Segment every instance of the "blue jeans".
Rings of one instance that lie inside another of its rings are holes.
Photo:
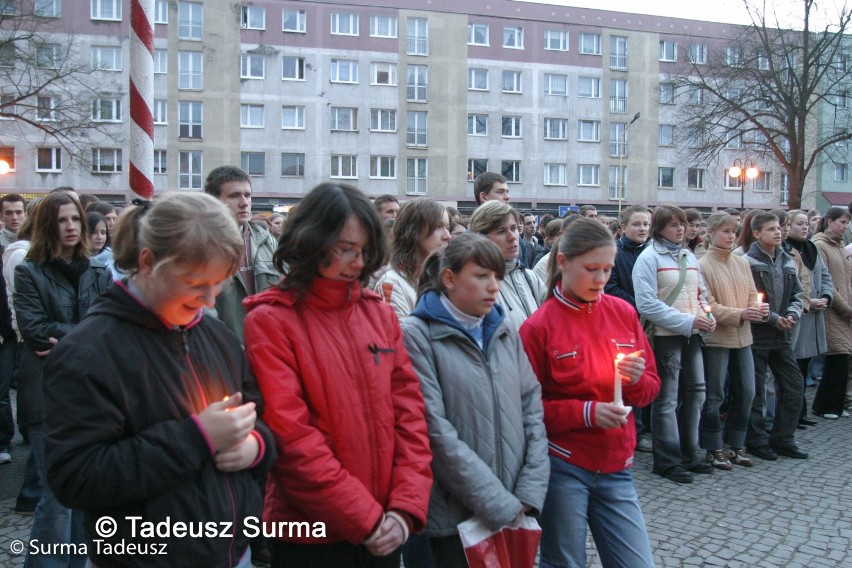
[[[722,449],[725,441],[733,448],[744,448],[750,410],[754,396],[755,381],[753,356],[750,347],[735,349],[712,347],[703,347],[703,356],[707,394],[701,416],[699,435],[701,447],[709,451]],[[727,417],[724,427],[724,439],[719,410],[725,396],[724,389],[725,378],[728,371],[730,375],[730,394]]]
[[[46,475],[44,423],[28,425],[32,453],[42,488],[42,495],[36,510],[29,541],[37,539],[41,545],[71,543],[82,545],[85,541],[82,511],[68,509],[58,502],[48,484]],[[83,568],[87,563],[87,556],[60,554],[52,555],[29,555],[29,546],[24,568]]]
[[[587,524],[591,531],[603,566],[610,567],[639,568],[654,566],[649,540],[630,469],[610,474],[601,474],[585,470],[550,455],[551,474],[544,506],[539,520],[543,530],[540,551],[540,567],[545,568],[585,568]]]
[[[654,353],[661,385],[659,393],[652,405],[653,472],[662,474],[677,466],[689,469],[704,460],[697,458],[699,421],[706,394],[700,340],[696,334],[689,338],[678,336],[655,336]]]

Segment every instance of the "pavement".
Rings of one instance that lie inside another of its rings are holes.
[[[692,485],[679,485],[651,473],[651,454],[637,452],[634,469],[635,482],[648,528],[656,567],[774,567],[795,568],[852,567],[852,417],[832,421],[819,419],[819,424],[796,433],[800,447],[811,454],[807,461],[780,457],[775,463],[754,458],[755,466],[750,468],[736,466],[731,472],[716,471],[711,475],[697,475]],[[29,449],[17,437],[12,449],[13,463],[0,466],[0,568],[23,565],[23,557],[9,552],[15,538],[27,542],[33,517],[15,514],[13,508]],[[597,567],[601,565],[590,538],[588,548],[589,566]]]

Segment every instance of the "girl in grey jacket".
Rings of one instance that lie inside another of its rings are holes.
[[[539,385],[515,330],[505,323],[502,309],[495,305],[504,273],[504,262],[498,247],[480,235],[466,234],[454,239],[444,251],[433,254],[425,263],[419,282],[417,307],[403,326],[405,344],[422,387],[433,458],[434,479],[426,528],[437,567],[468,566],[456,526],[475,515],[493,531],[510,524],[524,514],[537,515],[543,505],[549,478],[549,461]]]

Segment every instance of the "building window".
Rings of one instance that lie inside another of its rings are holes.
[[[265,30],[265,8],[257,6],[241,6],[241,27],[244,29]]]
[[[369,177],[376,179],[396,179],[396,157],[392,156],[370,156],[370,170]]]
[[[154,8],[154,23],[160,25],[164,25],[168,24],[168,0],[156,0]]]
[[[100,20],[121,21],[122,17],[122,4],[121,0],[91,0],[91,19],[96,20]]]
[[[739,103],[742,98],[743,93],[743,89],[739,87],[728,87],[725,92],[726,97],[735,103]]]
[[[47,69],[56,69],[59,67],[62,57],[61,46],[58,44],[44,44],[36,46],[36,63],[37,67]]]
[[[337,35],[359,36],[359,18],[358,14],[350,13],[331,13],[331,34]]]
[[[739,190],[741,188],[740,179],[738,176],[733,176],[729,175],[729,170],[726,169],[724,173],[724,189],[735,189]]]
[[[350,179],[357,178],[357,157],[353,155],[331,155],[331,168],[330,177],[335,178],[346,178]]]
[[[508,138],[522,138],[521,120],[521,116],[502,116],[502,128],[501,132],[503,137]]]
[[[477,177],[488,170],[488,159],[477,159],[468,159],[468,166],[467,170],[468,174],[468,181],[473,181]]]
[[[659,127],[659,146],[674,146],[675,125],[671,125],[661,124]]]
[[[546,30],[544,38],[544,50],[569,51],[569,34],[567,31],[557,30]]]
[[[305,129],[305,106],[282,106],[282,129]]]
[[[468,75],[468,89],[473,90],[477,90],[488,91],[488,70],[483,68],[469,68]]]
[[[687,187],[690,189],[704,189],[705,170],[700,168],[688,168]]]
[[[567,185],[567,164],[544,163],[544,185],[548,185],[563,186]]]
[[[184,190],[202,190],[202,151],[179,151],[179,189]]]
[[[578,141],[583,142],[600,142],[600,127],[601,125],[600,121],[590,120],[578,120]]]
[[[839,108],[847,108],[849,105],[849,94],[846,90],[837,95],[836,100],[836,106]]]
[[[155,49],[154,54],[154,74],[166,74],[168,71],[168,53],[166,49]]]
[[[241,104],[240,109],[240,124],[242,128],[264,128],[264,106],[256,104]]]
[[[659,60],[663,62],[673,62],[677,61],[677,44],[675,41],[665,40],[659,40]]]
[[[524,27],[504,27],[503,34],[503,47],[513,49],[524,49]]]
[[[407,65],[407,101],[423,102],[427,102],[427,93],[428,71],[426,66],[416,65]]]
[[[305,58],[292,56],[283,56],[282,61],[282,80],[297,80],[301,81],[305,80]]]
[[[408,158],[406,172],[406,193],[410,195],[426,195],[428,192],[428,164],[426,158]]]
[[[608,173],[609,199],[612,200],[624,199],[626,191],[627,171],[626,166],[622,167],[616,166],[609,166]]]
[[[371,37],[386,38],[397,38],[397,17],[388,15],[374,15],[370,17],[370,33]]]
[[[468,23],[468,39],[467,41],[468,45],[485,46],[490,46],[489,35],[489,28],[488,24],[484,24]]]
[[[33,12],[35,16],[50,18],[58,18],[62,16],[61,4],[61,0],[35,0],[34,8]]]
[[[503,160],[501,163],[501,174],[505,177],[507,182],[512,183],[521,183],[521,162],[518,160]]]
[[[674,167],[658,167],[658,188],[674,188]]]
[[[660,93],[660,104],[675,104],[675,89],[673,83],[660,83],[659,87]]]
[[[789,199],[789,178],[787,174],[780,174],[780,205],[788,205]]]
[[[568,120],[563,118],[544,118],[544,139],[549,140],[567,140]]]
[[[623,79],[612,79],[610,82],[610,112],[616,114],[627,114],[627,80]]]
[[[304,177],[305,171],[305,153],[282,153],[281,159],[282,161],[282,168],[281,173],[282,177]]]
[[[627,70],[627,37],[623,36],[616,36],[614,35],[610,37],[610,68],[616,70]]]
[[[388,109],[371,109],[371,119],[370,130],[374,132],[397,132],[396,117],[396,110]]]
[[[0,0],[0,16],[14,16],[16,13],[16,4],[15,0]]]
[[[726,147],[730,149],[742,149],[742,136],[740,130],[731,130],[726,133]]]
[[[725,62],[727,66],[736,67],[741,67],[744,63],[742,50],[737,47],[730,46],[726,47],[726,51]]]
[[[410,147],[427,147],[428,118],[427,112],[423,111],[407,111],[407,137],[406,144]]]
[[[154,161],[153,174],[167,174],[167,150],[154,150]]]
[[[764,51],[759,51],[757,55],[757,68],[762,71],[766,71],[770,70],[770,59],[768,54]]]
[[[331,82],[357,84],[358,82],[358,62],[354,60],[332,59],[331,62]],[[304,73],[301,74],[304,78]]]
[[[396,86],[397,84],[397,63],[381,62],[371,62],[371,84],[375,85]]]
[[[57,115],[56,111],[57,105],[57,100],[55,97],[47,96],[39,96],[37,99],[37,105],[36,114],[38,119],[44,121],[53,121],[57,119]]]
[[[62,170],[61,159],[61,148],[57,147],[39,147],[37,150],[37,157],[36,172],[59,172]]]
[[[263,55],[251,54],[241,54],[240,71],[240,75],[241,79],[265,79],[265,58]]]
[[[689,48],[689,59],[690,63],[695,64],[706,64],[707,60],[707,46],[704,44],[691,44]]]
[[[625,139],[626,123],[620,122],[610,122],[610,157],[626,157],[627,155]]]
[[[201,52],[179,52],[178,62],[179,80],[179,89],[184,90],[201,90],[203,87],[203,61]]]
[[[17,113],[17,108],[15,101],[18,95],[10,94],[2,94],[0,97],[0,111],[4,116],[0,116],[0,120],[14,120],[14,117]]]
[[[203,103],[199,101],[179,101],[179,137],[190,139],[202,139]]]
[[[567,75],[554,74],[544,73],[544,93],[548,95],[555,95],[566,96],[568,91],[567,87],[568,83],[568,79]]]
[[[487,136],[488,114],[468,114],[468,135],[473,136]]]
[[[305,33],[306,29],[306,10],[288,10],[284,9],[282,13],[282,32],[299,33]]]
[[[512,71],[504,70],[502,74],[502,91],[506,93],[522,93],[521,71]]]
[[[357,108],[349,107],[331,107],[331,131],[357,131]]]
[[[258,177],[265,176],[265,153],[261,152],[241,152],[241,168],[251,176]]]
[[[583,186],[600,186],[600,181],[599,177],[600,173],[600,166],[595,164],[578,164],[578,185]]]
[[[421,18],[407,18],[407,49],[406,53],[409,55],[428,55],[428,20]]]
[[[122,150],[113,148],[93,148],[92,153],[92,173],[120,173],[122,170]]]
[[[753,190],[756,192],[766,192],[770,191],[771,187],[771,172],[760,171],[757,177],[753,179]]]
[[[92,47],[91,54],[91,65],[93,70],[108,71],[122,71],[122,52],[120,47]]]
[[[586,77],[582,76],[578,78],[577,96],[583,98],[601,98],[601,79],[597,77]]]
[[[579,53],[584,54],[597,55],[601,55],[601,38],[600,34],[595,34],[581,33],[579,37]]]
[[[692,86],[687,88],[686,95],[686,104],[693,105],[702,105],[704,102],[704,90],[697,86]]]
[[[203,32],[203,7],[202,3],[178,1],[179,30],[179,39],[184,40],[188,40],[201,41]]]
[[[153,123],[156,125],[167,125],[167,99],[155,99],[153,107]]]
[[[16,62],[17,56],[15,45],[12,43],[7,43],[3,45],[0,45],[0,67],[14,67]]]
[[[92,103],[92,120],[96,122],[121,122],[121,103],[120,99],[95,99]]]
[[[6,161],[9,166],[11,172],[16,170],[15,151],[14,147],[0,147],[0,160]]]

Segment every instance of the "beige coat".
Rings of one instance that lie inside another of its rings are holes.
[[[812,240],[815,244],[832,278],[835,292],[830,308],[826,313],[826,328],[828,348],[827,354],[852,354],[852,325],[850,321],[852,317],[852,262],[843,247],[840,236],[833,236],[823,232],[814,236]]]
[[[753,340],[750,322],[742,319],[741,314],[748,307],[758,307],[756,289],[749,264],[745,259],[733,254],[731,250],[727,250],[711,245],[706,255],[699,259],[699,267],[708,289],[708,301],[717,322],[716,330],[705,338],[705,345],[720,348],[737,349],[752,345]]]

